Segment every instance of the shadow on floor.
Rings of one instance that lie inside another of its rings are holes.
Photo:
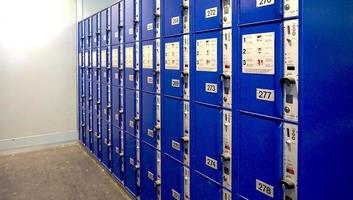
[[[27,152],[16,152],[5,155],[0,155],[0,200],[75,200],[79,199],[92,200],[130,200],[129,196],[103,170],[82,148],[77,142],[72,144],[58,145],[43,149]]]

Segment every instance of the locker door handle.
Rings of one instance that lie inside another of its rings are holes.
[[[294,182],[290,180],[285,178],[286,179],[283,179],[282,178],[281,183],[285,189],[294,189],[295,187],[295,183]]]
[[[291,84],[295,85],[296,84],[296,80],[294,78],[290,78],[284,77],[285,78],[281,78],[280,82],[283,86],[284,85],[290,86]]]
[[[135,25],[139,23],[139,20],[135,20],[133,21],[134,25]]]
[[[154,74],[155,76],[159,74],[160,72],[160,70],[154,70]]]
[[[184,136],[180,139],[185,143],[189,142],[189,137],[188,136]]]
[[[124,153],[122,152],[118,155],[121,157],[125,156],[124,155]]]
[[[231,159],[231,155],[227,154],[229,153],[224,153],[220,155],[222,156],[221,157],[222,161],[229,161]]]
[[[161,186],[161,181],[160,180],[156,180],[154,183],[155,188],[156,187]]]
[[[140,71],[139,70],[138,68],[134,68],[134,72],[136,73]]]
[[[161,14],[157,13],[152,14],[154,15],[154,20],[155,20],[161,16],[159,15]]]
[[[187,5],[182,4],[181,6],[180,4],[180,8],[183,10],[185,10],[189,8]]]
[[[121,115],[125,112],[123,110],[119,110],[119,115]]]
[[[155,125],[153,131],[156,132],[160,130],[160,126],[159,125]]]
[[[182,71],[184,72],[180,72],[181,79],[182,78],[186,77],[190,74],[186,71]]]
[[[134,120],[136,122],[137,122],[141,119],[139,117],[135,117]]]
[[[231,82],[230,84],[231,76],[228,74],[222,74],[220,75],[220,79],[221,79],[225,94],[229,94],[230,86]]]
[[[135,165],[135,169],[136,171],[140,169],[140,165]]]

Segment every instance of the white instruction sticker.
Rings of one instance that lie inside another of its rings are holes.
[[[256,190],[270,197],[274,198],[274,187],[257,179],[256,180]]]
[[[178,70],[180,69],[179,62],[179,50],[180,52],[179,44],[180,46],[179,42],[174,42],[172,43],[166,43],[165,46],[165,69],[172,70]]]
[[[148,25],[147,23],[147,31],[153,30],[153,23],[149,23]]]
[[[273,75],[275,71],[275,60],[274,56],[275,52],[275,32],[271,32],[267,33],[263,33],[255,34],[243,35],[242,40],[242,73],[259,74],[264,74]]]
[[[206,155],[206,160],[205,161],[207,166],[211,167],[212,168],[217,170],[218,168],[217,164],[217,160],[211,158],[207,156]]]
[[[275,0],[256,0],[256,7],[262,7],[272,5],[275,3]]]
[[[212,38],[214,39],[207,39],[197,40],[196,43],[196,70],[199,71],[213,72],[217,72],[217,38]]]
[[[171,25],[178,25],[180,23],[180,19],[179,16],[177,16],[172,18],[171,19]]]
[[[152,69],[153,67],[153,46],[151,45],[144,45],[143,48],[143,68],[146,69]]]
[[[214,8],[210,8],[205,10],[205,18],[209,18],[216,17],[218,13],[217,12],[217,7],[212,7]]]
[[[274,102],[275,100],[275,91],[273,90],[263,89],[257,88],[256,91],[256,99],[266,101]]]
[[[114,67],[118,67],[118,49],[113,49],[112,52],[112,66]]]
[[[125,67],[128,68],[133,68],[133,47],[127,47],[125,50]]]
[[[217,93],[217,84],[210,83],[206,83],[205,86],[205,91],[209,93]]]
[[[102,50],[101,55],[101,65],[102,67],[106,67],[106,50]]]

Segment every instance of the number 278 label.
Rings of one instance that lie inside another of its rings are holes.
[[[274,198],[274,187],[257,179],[256,180],[256,190],[270,197]]]
[[[275,3],[275,0],[257,0],[256,3],[256,7],[260,7],[267,6],[271,5]]]

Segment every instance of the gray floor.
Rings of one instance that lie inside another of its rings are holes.
[[[125,200],[130,200],[130,198],[94,160],[84,151],[80,145],[76,143],[62,145],[57,145],[30,151],[20,151],[8,153],[1,153],[0,158],[0,200],[75,200],[79,199],[92,200],[106,200],[110,199]]]

